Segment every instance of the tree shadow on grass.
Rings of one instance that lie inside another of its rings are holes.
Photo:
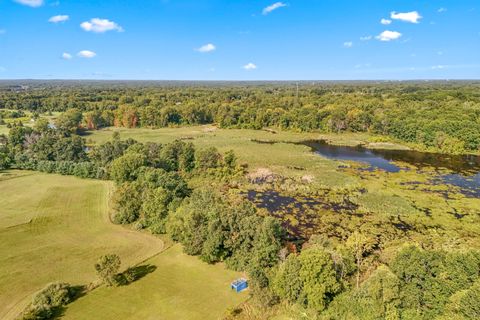
[[[147,264],[148,265],[144,265],[132,267],[117,276],[117,280],[119,285],[129,285],[129,284],[138,280],[153,272],[157,269],[157,267],[153,265]]]
[[[153,272],[158,268],[153,265],[148,264],[146,265],[136,266],[128,269],[124,272],[116,276],[117,286],[125,286],[140,279]],[[57,307],[50,310],[51,313],[45,318],[52,319],[59,319],[64,316],[69,304],[86,295],[88,291],[86,286],[72,286],[71,289],[71,298],[67,305]]]
[[[52,313],[50,318],[48,319],[58,319],[64,316],[65,314],[66,309],[68,308],[68,304],[69,304],[86,295],[87,291],[87,287],[82,285],[78,285],[80,286],[73,286],[70,288],[71,292],[71,298],[67,305],[60,306],[52,309]]]

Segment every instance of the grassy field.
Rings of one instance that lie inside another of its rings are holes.
[[[221,265],[210,266],[193,257],[183,254],[180,246],[176,245],[162,252],[166,248],[163,241],[156,237],[111,224],[108,217],[108,194],[112,186],[109,182],[89,180],[23,171],[7,171],[0,174],[0,276],[0,319],[12,319],[19,314],[34,293],[52,281],[64,281],[76,285],[86,285],[96,280],[93,266],[99,256],[108,253],[116,253],[121,257],[123,269],[133,265],[149,266],[151,272],[128,286],[116,288],[97,288],[69,306],[66,319],[217,319],[223,315],[228,307],[234,307],[246,299],[246,294],[236,294],[230,291],[229,283],[241,274],[228,271]]]
[[[77,178],[18,171],[0,172],[0,319],[13,319],[28,302],[33,293],[53,281],[65,281],[75,285],[84,285],[96,280],[93,264],[102,254],[114,252],[120,255],[124,267],[137,263],[163,250],[163,242],[157,238],[111,224],[108,218],[107,197],[110,187],[109,183],[100,181],[82,180]]]
[[[240,275],[238,273],[225,270],[222,265],[209,265],[200,261],[197,257],[188,256],[182,253],[180,245],[175,245],[160,254],[146,261],[144,264],[156,267],[155,271],[127,286],[112,288],[103,287],[95,290],[71,304],[67,308],[64,319],[120,319],[125,320],[132,319],[159,319],[166,320],[183,319],[188,320],[199,319],[221,319],[227,308],[233,308],[245,300],[247,296],[245,292],[238,294],[229,289],[229,283]]]

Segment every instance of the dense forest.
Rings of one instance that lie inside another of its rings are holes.
[[[389,239],[395,252],[385,250],[385,244],[369,234],[353,230],[339,239],[316,233],[308,239],[290,239],[278,219],[260,214],[252,203],[228,190],[235,184],[245,183],[246,166],[239,163],[234,152],[221,153],[215,148],[198,149],[193,143],[177,140],[167,144],[143,143],[114,134],[110,141],[88,147],[82,132],[112,125],[126,127],[159,127],[214,123],[225,128],[254,128],[272,127],[292,130],[338,132],[345,131],[374,133],[448,152],[478,152],[480,147],[480,83],[420,83],[364,83],[312,84],[279,84],[183,87],[176,84],[161,88],[152,84],[113,86],[95,85],[48,87],[32,84],[30,88],[5,87],[0,93],[0,107],[5,118],[19,118],[27,111],[38,115],[50,112],[61,112],[52,124],[42,116],[30,127],[12,121],[8,135],[0,140],[0,169],[17,168],[89,178],[114,180],[116,187],[111,199],[115,210],[112,222],[157,234],[166,234],[183,245],[185,252],[209,263],[224,262],[230,269],[247,272],[250,281],[251,295],[261,308],[274,308],[280,304],[298,305],[307,314],[324,319],[477,319],[480,315],[480,252],[473,250],[448,250],[427,244],[397,243],[397,239]],[[28,310],[28,315],[36,319],[35,310]]]
[[[21,86],[6,82],[0,91],[0,109],[27,111],[38,113],[70,110],[74,109],[84,114],[84,129],[96,129],[107,126],[138,127],[157,128],[171,126],[214,123],[224,128],[246,128],[257,129],[268,127],[302,131],[341,132],[365,132],[387,136],[400,141],[415,144],[422,148],[449,153],[478,152],[480,145],[480,84],[476,82],[366,82],[312,83],[308,82],[292,83],[201,83],[194,85],[180,82],[164,83],[147,82],[79,83],[73,82],[31,83],[27,86]]]

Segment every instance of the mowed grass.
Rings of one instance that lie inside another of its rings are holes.
[[[77,178],[43,174],[24,171],[10,171],[0,173],[0,319],[14,319],[30,300],[32,295],[47,284],[54,281],[64,281],[76,285],[85,285],[97,279],[93,265],[100,256],[107,253],[116,253],[121,257],[123,269],[137,263],[163,250],[163,242],[158,238],[111,224],[108,218],[108,194],[112,184],[108,182],[89,180],[82,180]]]
[[[227,309],[237,306],[247,298],[247,292],[237,293],[230,289],[230,282],[241,275],[235,272],[226,270],[221,264],[211,265],[202,262],[196,257],[188,256],[183,253],[180,245],[176,245],[143,263],[156,267],[155,271],[134,282],[129,285],[115,288],[102,287],[97,289],[69,305],[63,319],[110,319],[135,320],[139,319],[146,320],[151,319],[172,320],[181,319],[185,320],[222,319],[225,315]]]

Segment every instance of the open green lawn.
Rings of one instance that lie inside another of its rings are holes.
[[[123,319],[140,319],[144,320],[151,319],[174,320],[178,319],[187,320],[220,319],[225,315],[226,309],[235,307],[247,298],[247,293],[243,292],[238,294],[229,289],[229,285],[232,280],[239,277],[238,273],[226,270],[222,265],[209,265],[200,261],[197,257],[186,256],[179,245],[175,245],[160,254],[148,260],[144,264],[156,267],[155,271],[127,286],[112,288],[102,287],[97,289],[69,305],[65,313],[64,319]]]
[[[77,178],[43,174],[24,171],[9,171],[0,173],[0,319],[12,319],[22,310],[34,293],[52,281],[65,281],[75,285],[85,285],[96,280],[93,266],[98,257],[106,253],[114,252],[120,255],[124,267],[135,264],[163,250],[163,242],[158,238],[111,224],[108,218],[108,193],[111,187],[110,183],[101,181],[83,180]]]
[[[229,283],[241,274],[226,270],[221,264],[212,266],[202,262],[197,258],[183,254],[180,246],[176,245],[164,251],[164,243],[159,238],[112,224],[108,217],[108,194],[112,186],[110,182],[89,180],[24,171],[7,171],[0,174],[0,319],[12,319],[21,312],[34,293],[52,281],[64,281],[76,285],[86,285],[96,280],[93,266],[99,256],[108,253],[116,253],[122,258],[122,269],[138,264],[151,266],[154,270],[129,286],[114,288],[99,287],[67,307],[66,319],[217,319],[224,315],[227,308],[236,306],[247,298],[247,294],[236,294],[229,289]]]

